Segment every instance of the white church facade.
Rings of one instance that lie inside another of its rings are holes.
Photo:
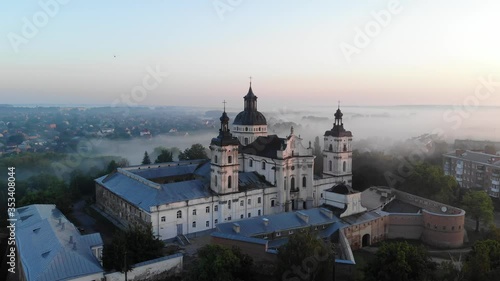
[[[339,108],[336,113],[333,128],[325,132],[323,152],[324,170],[322,175],[314,175],[314,157],[312,148],[304,146],[303,139],[295,135],[292,127],[289,135],[283,138],[268,134],[267,122],[265,116],[257,110],[257,99],[250,84],[249,92],[244,97],[244,109],[236,117],[230,129],[229,118],[225,110],[221,116],[219,134],[210,141],[210,159],[154,164],[119,168],[111,174],[96,179],[96,206],[112,218],[119,225],[124,227],[138,225],[152,227],[154,234],[162,240],[167,240],[182,236],[194,236],[214,229],[216,224],[252,217],[261,216],[312,208],[322,206],[327,198],[325,191],[340,183],[352,184],[352,133],[345,130],[342,121],[342,113]]]

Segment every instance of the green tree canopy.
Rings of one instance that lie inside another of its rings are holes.
[[[252,258],[245,254],[241,253],[240,249],[235,247],[229,248],[214,244],[209,244],[199,249],[197,253],[198,255],[198,259],[191,271],[191,274],[189,280],[206,281],[244,280],[252,280],[253,276],[252,272],[253,262]]]
[[[290,237],[288,243],[279,248],[278,253],[275,276],[280,280],[331,280],[331,276],[334,262],[333,251],[330,245],[326,244],[321,240],[317,239],[316,234],[310,231],[293,233]]]
[[[146,165],[151,164],[151,161],[147,151],[145,151],[144,156],[142,162],[143,165]]]
[[[467,256],[463,268],[464,275],[467,281],[491,281],[498,280],[500,273],[500,242],[493,240],[485,240],[476,242]]]
[[[125,264],[125,255],[126,257],[127,270],[131,270],[131,265],[141,262],[161,257],[164,244],[162,241],[154,237],[151,228],[139,227],[134,227],[124,232],[120,231],[114,235],[112,244],[105,245],[103,252],[103,265],[106,270],[114,269],[121,272],[124,272]]]
[[[204,159],[208,159],[208,157],[204,147],[200,144],[193,144],[191,147],[186,149],[182,152],[180,152],[179,156],[179,160],[187,160]]]
[[[464,195],[462,201],[462,205],[466,212],[466,214],[470,216],[476,220],[476,226],[475,231],[478,232],[479,230],[479,222],[481,221],[486,224],[490,224],[492,222],[494,209],[493,204],[491,199],[486,192],[482,191],[471,191]]]
[[[445,175],[441,167],[432,165],[425,163],[414,165],[414,170],[406,180],[401,183],[400,188],[401,189],[410,193],[447,204],[452,204],[456,199],[456,194],[458,189],[458,185],[456,181],[453,177]]]
[[[167,149],[162,149],[160,153],[157,157],[155,161],[155,163],[161,163],[172,162],[173,160],[173,155],[171,151]]]
[[[376,258],[369,263],[365,269],[365,280],[370,281],[413,281],[432,280],[436,269],[436,264],[432,262],[428,254],[423,246],[417,246],[411,245],[406,242],[398,242],[394,243],[383,243],[376,253]]]

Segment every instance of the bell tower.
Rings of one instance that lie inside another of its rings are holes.
[[[351,132],[344,129],[344,125],[342,120],[343,114],[340,109],[340,104],[335,114],[335,120],[332,129],[325,132],[324,136],[323,163],[323,177],[333,177],[338,178],[338,182],[345,182],[348,184],[352,184],[352,141],[353,137]]]
[[[228,117],[224,107],[223,115],[220,117],[221,125],[218,136],[212,139],[210,146],[211,154],[211,181],[210,186],[212,190],[218,194],[224,194],[238,191],[238,170],[239,166],[238,161],[238,153],[239,143],[238,139],[232,136],[229,129],[229,117]]]

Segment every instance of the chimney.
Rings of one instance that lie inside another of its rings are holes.
[[[333,213],[332,211],[325,208],[321,208],[320,210],[322,214],[326,216],[330,219],[333,219]]]
[[[262,219],[265,226],[268,226],[269,224],[269,220],[266,218],[264,218]]]
[[[233,231],[237,233],[240,233],[240,225],[237,223],[233,223]]]
[[[74,236],[70,235],[69,243],[71,243],[69,244],[73,243],[73,237]]]
[[[299,211],[297,211],[296,214],[298,217],[306,223],[308,223],[309,219],[309,216]]]

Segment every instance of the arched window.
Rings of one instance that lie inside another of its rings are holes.
[[[291,177],[290,189],[293,190],[295,189],[295,178],[293,177]]]
[[[232,156],[228,156],[228,163],[231,164],[232,162]]]
[[[246,137],[245,136],[244,143],[246,145],[248,145],[249,141],[250,140]]]
[[[343,172],[346,172],[346,163],[344,160],[343,165]]]
[[[196,209],[193,209],[192,212],[193,215],[196,215],[197,213]]]
[[[218,163],[218,157],[216,154],[214,157],[214,163]]]
[[[228,176],[228,188],[232,188],[232,177],[230,176]]]
[[[275,200],[271,200],[271,207],[274,207],[275,205]]]
[[[331,160],[329,162],[329,171],[332,171],[333,167],[332,168],[333,165],[331,164],[333,164]]]
[[[306,187],[307,185],[307,178],[304,176],[302,179],[302,187]]]
[[[329,151],[333,151],[333,147],[331,143],[329,146]]]
[[[345,143],[343,146],[343,151],[346,152],[347,150],[347,146]]]
[[[193,221],[192,223],[192,227],[195,228],[196,228],[196,221]]]
[[[177,218],[182,218],[182,211],[178,210],[180,211],[177,211]]]

